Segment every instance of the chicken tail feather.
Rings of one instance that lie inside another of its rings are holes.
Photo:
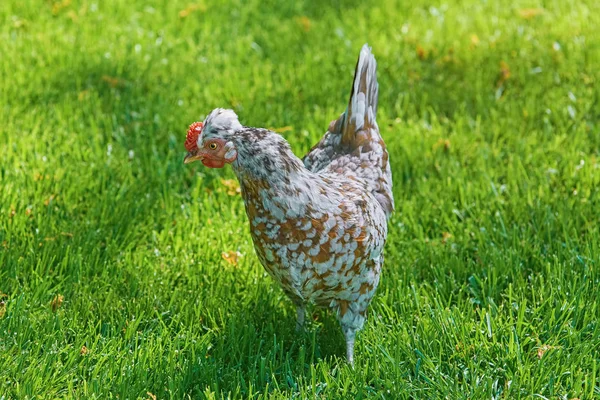
[[[387,216],[389,217],[394,208],[394,201],[392,193],[392,177],[389,162],[389,155],[384,142],[380,134],[376,119],[378,100],[378,86],[376,72],[376,62],[369,46],[365,44],[362,48],[357,64],[348,107],[339,118],[331,122],[325,135],[309,152],[303,159],[306,168],[314,172],[326,172],[364,180]]]
[[[366,43],[362,48],[356,66],[353,85],[347,110],[344,114],[342,129],[342,143],[349,145],[354,142],[356,133],[367,128],[376,128],[376,117],[378,98],[378,87],[376,70],[377,64],[369,46]]]

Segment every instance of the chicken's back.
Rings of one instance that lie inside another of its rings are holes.
[[[356,67],[353,85],[349,103],[345,112],[336,120],[331,123],[327,132],[318,144],[313,147],[303,160],[305,167],[314,172],[320,172],[324,174],[340,174],[353,179],[360,179],[365,180],[388,218],[394,208],[394,203],[392,193],[392,179],[388,154],[385,144],[380,134],[376,119],[378,96],[378,86],[376,74],[376,62],[368,45],[363,45]]]

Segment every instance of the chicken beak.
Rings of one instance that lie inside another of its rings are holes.
[[[187,164],[198,160],[202,160],[203,158],[201,155],[197,154],[197,151],[189,151],[184,158],[184,164]]]

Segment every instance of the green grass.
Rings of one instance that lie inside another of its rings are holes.
[[[522,398],[600,398],[600,4],[596,1],[464,1],[336,0],[326,4],[305,0],[279,6],[274,0],[204,1],[191,8],[189,1],[36,1],[5,0],[0,3],[0,287],[0,399],[101,398],[313,398],[517,399]],[[316,309],[305,335],[294,333],[295,309],[261,267],[253,251],[241,197],[230,195],[220,180],[233,178],[232,171],[182,165],[185,128],[215,107],[234,107],[245,125],[292,129],[283,133],[298,154],[304,154],[345,107],[358,51],[365,41],[372,45],[379,64],[380,102],[378,121],[391,154],[397,210],[391,219],[385,270],[364,331],[358,336],[355,371],[345,363],[343,336],[332,314]],[[225,262],[220,253],[238,250],[242,255],[237,266]],[[59,295],[65,296],[63,304],[51,303]]]

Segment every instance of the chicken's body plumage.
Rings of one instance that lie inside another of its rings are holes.
[[[310,302],[335,311],[346,337],[349,361],[353,364],[353,349],[355,334],[364,324],[367,309],[378,285],[383,262],[383,250],[387,235],[387,219],[393,209],[392,184],[387,152],[376,122],[377,95],[376,64],[369,48],[365,44],[358,60],[350,102],[346,111],[338,120],[332,122],[325,136],[301,161],[292,152],[288,144],[281,136],[264,129],[240,126],[233,111],[217,109],[206,118],[202,135],[208,138],[213,134],[232,133],[226,138],[233,143],[238,157],[231,163],[239,180],[256,252],[260,261],[268,273],[278,282],[298,309],[298,327],[303,324],[305,306]]]

